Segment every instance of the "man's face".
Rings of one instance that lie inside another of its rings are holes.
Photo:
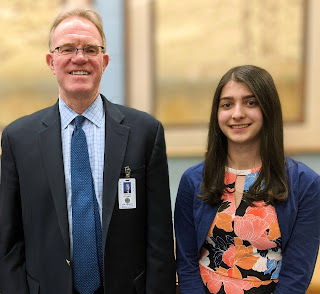
[[[98,95],[100,91],[100,80],[109,60],[109,56],[101,52],[97,56],[91,57],[84,56],[82,50],[78,50],[77,54],[65,55],[61,55],[56,50],[52,53],[48,53],[46,57],[47,62],[57,79],[59,86],[59,91],[60,95],[65,101],[76,97],[86,97],[86,99],[95,99]],[[62,21],[56,28],[52,37],[52,50],[57,47],[67,45],[71,45],[81,49],[88,45],[94,45],[103,46],[102,39],[98,30],[92,22],[83,18],[77,17],[71,17]]]

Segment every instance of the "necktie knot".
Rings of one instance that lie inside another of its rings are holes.
[[[77,115],[79,116],[75,117],[75,128],[77,128],[77,129],[81,128],[82,125],[84,121],[85,117],[81,115]]]

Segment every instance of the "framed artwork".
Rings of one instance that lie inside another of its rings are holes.
[[[169,0],[154,1],[154,47],[155,65],[154,69],[155,77],[154,114],[162,121],[165,126],[184,125],[207,125],[214,90],[223,74],[229,69],[237,65],[252,64],[265,68],[270,72],[274,79],[282,101],[285,122],[303,121],[304,80],[306,15],[306,2],[302,0],[283,0],[253,1],[247,0],[227,2],[223,1],[202,0],[200,6],[198,0],[178,1],[174,3]]]
[[[316,136],[315,113],[320,100],[314,77],[320,74],[319,57],[315,50],[319,47],[320,25],[316,11],[320,10],[320,2],[315,0],[253,1],[246,0],[225,2],[204,0],[200,1],[174,2],[168,0],[148,1],[127,1],[127,36],[128,48],[127,52],[128,70],[127,80],[128,88],[128,104],[151,113],[164,124],[169,156],[202,156],[205,151],[208,125],[212,99],[217,83],[225,72],[233,66],[244,64],[253,64],[267,69],[273,77],[280,95],[285,123],[285,148],[288,153],[315,152],[320,151],[320,136]]]

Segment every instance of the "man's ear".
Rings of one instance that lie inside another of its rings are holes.
[[[53,54],[51,53],[47,53],[46,57],[46,61],[48,65],[51,69],[54,75],[55,75],[55,70],[54,63]]]
[[[103,57],[103,72],[101,73],[103,73],[109,62],[109,55],[108,54],[104,54]]]

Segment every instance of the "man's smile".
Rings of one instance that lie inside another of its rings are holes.
[[[89,75],[90,73],[86,71],[73,71],[69,73],[72,75]]]

